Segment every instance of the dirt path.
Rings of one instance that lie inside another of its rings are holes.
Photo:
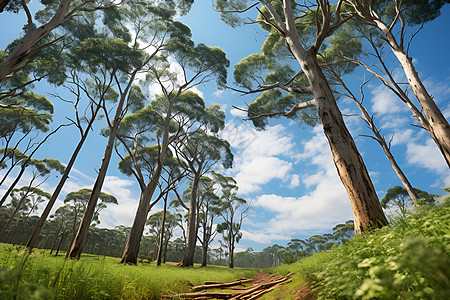
[[[234,299],[232,300],[244,299],[248,300],[253,299],[258,299],[263,295],[284,284],[291,281],[290,276],[293,274],[289,274],[286,276],[272,275],[261,272],[256,274],[253,279],[239,279],[234,282],[229,283],[205,282],[203,285],[192,287],[190,293],[178,294],[171,297],[173,299]]]
[[[283,276],[272,274],[268,274],[264,272],[257,273],[253,279],[239,279],[234,282],[229,283],[207,282],[199,286],[195,286],[191,288],[191,292],[169,296],[165,299],[234,299],[232,300],[244,299],[248,300],[253,299],[260,299],[265,294],[283,286],[284,284],[292,281],[289,277],[295,273],[293,273]],[[312,298],[304,298],[303,295],[309,296],[311,290],[303,289],[295,292],[295,299],[314,299]]]

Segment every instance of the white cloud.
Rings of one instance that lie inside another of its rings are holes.
[[[222,135],[222,137],[228,140],[235,151],[235,168],[229,172],[238,182],[239,190],[239,194],[248,194],[252,192],[259,191],[263,185],[268,183],[274,179],[288,180],[290,171],[292,170],[292,163],[283,157],[291,155],[295,146],[292,140],[293,136],[289,134],[284,126],[280,125],[269,127],[264,131],[259,132],[250,127],[246,122],[239,125],[233,121],[228,123]]]
[[[269,234],[265,232],[250,232],[242,229],[243,239],[253,241],[258,243],[270,245],[274,240],[289,240],[290,238],[289,236],[280,234]]]
[[[292,164],[276,157],[258,156],[239,166],[239,173],[235,177],[241,190],[239,190],[242,194],[246,194],[260,190],[262,185],[265,184],[274,179],[284,179],[292,168]]]
[[[292,174],[291,180],[289,186],[289,188],[293,189],[294,188],[298,186],[299,186],[300,182],[299,177],[299,175],[295,174],[293,176]]]
[[[417,138],[415,139],[411,139],[406,143],[407,151],[406,155],[407,157],[408,163],[420,166],[439,175],[443,181],[444,185],[450,185],[450,172],[444,159],[438,148],[432,139],[427,137],[425,140]]]
[[[118,201],[119,205],[109,204],[107,208],[100,213],[101,227],[112,227],[119,225],[131,226],[133,221],[138,204],[140,195],[136,195],[133,192],[133,187],[135,190],[135,184],[133,181],[126,179],[122,179],[115,176],[107,176],[103,185],[102,191],[116,197]]]
[[[244,111],[233,108],[230,111],[231,115],[235,116],[236,117],[247,117],[247,113]]]
[[[222,98],[226,96],[224,95],[228,92],[224,89],[217,89],[213,94],[215,97],[220,98]]]
[[[262,208],[274,216],[269,221],[264,223],[264,231],[252,231],[253,236],[257,237],[261,240],[265,237],[264,241],[274,239],[279,235],[285,236],[288,231],[290,236],[304,234],[306,230],[323,232],[328,230],[336,224],[353,218],[350,202],[346,192],[337,174],[335,166],[332,160],[327,140],[323,134],[321,126],[314,127],[314,136],[304,143],[303,151],[300,157],[308,164],[313,165],[312,169],[315,173],[304,173],[301,178],[301,182],[311,189],[309,192],[302,196],[282,196],[274,194],[264,194],[257,197],[254,204],[255,207]],[[291,176],[294,182],[300,181],[299,177]],[[259,228],[258,224],[253,224],[253,228]]]
[[[385,87],[381,85],[374,88],[371,92],[373,96],[371,100],[372,102],[372,109],[371,109],[373,113],[379,113],[384,114],[388,113],[392,114],[393,113],[397,113],[404,110],[405,106],[401,103],[397,96]]]

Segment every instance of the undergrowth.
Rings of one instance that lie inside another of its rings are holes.
[[[301,277],[306,278],[310,285],[313,285],[319,299],[450,299],[450,206],[448,202],[440,208],[423,208],[413,213],[406,219],[393,219],[393,225],[355,237],[344,245],[299,261],[293,264],[271,269],[269,271],[285,274],[291,272],[297,272]]]
[[[187,291],[191,284],[198,285],[207,280],[227,282],[244,277],[251,277],[259,270],[238,268],[231,270],[224,267],[210,266],[206,268],[180,268],[170,265],[162,265],[158,267],[154,263],[135,266],[119,264],[119,259],[115,258],[89,255],[82,256],[80,260],[66,260],[62,257],[54,257],[37,250],[30,254],[20,247],[0,244],[0,299],[159,299],[162,295],[179,293]]]

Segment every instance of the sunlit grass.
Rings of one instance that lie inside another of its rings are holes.
[[[214,266],[203,268],[196,266],[189,268],[180,268],[170,265],[162,265],[158,267],[153,263],[135,266],[119,264],[120,259],[116,258],[89,255],[85,255],[79,260],[65,260],[63,256],[55,257],[37,250],[30,255],[22,248],[4,244],[0,244],[0,299],[14,299],[17,295],[17,299],[117,299],[159,299],[161,295],[178,293],[187,291],[191,284],[198,285],[204,281],[211,280],[225,282],[233,281],[238,278],[251,277],[259,270],[237,268],[233,270],[224,267]]]
[[[313,285],[320,299],[450,299],[450,206],[447,204],[440,208],[422,209],[412,214],[406,219],[394,219],[393,226],[374,231],[354,238],[341,247],[336,247],[327,252],[319,253],[290,265],[286,265],[266,270],[284,275],[291,272],[296,272],[293,282],[283,289],[291,291],[300,287],[305,284]],[[278,298],[282,289],[267,295],[267,299]],[[290,299],[291,295],[284,298]]]

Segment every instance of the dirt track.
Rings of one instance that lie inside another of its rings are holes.
[[[253,279],[239,279],[234,282],[229,283],[205,282],[203,285],[192,287],[191,292],[169,296],[166,296],[166,299],[247,299],[260,299],[265,294],[283,286],[284,284],[293,281],[289,278],[293,273],[283,276],[261,272],[256,274]],[[294,291],[295,299],[315,299],[311,294],[311,288],[307,286],[295,292]]]

